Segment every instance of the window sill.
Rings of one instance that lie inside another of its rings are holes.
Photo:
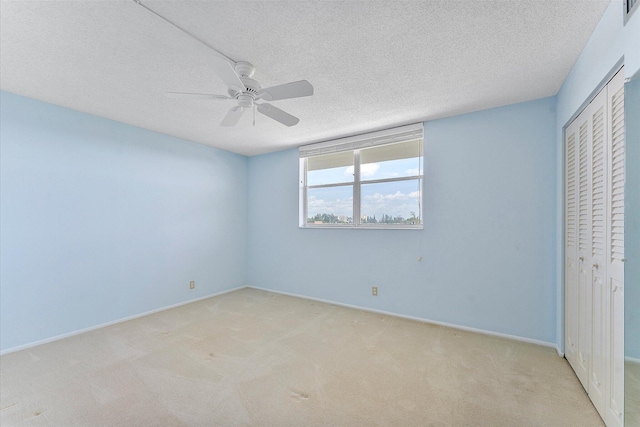
[[[323,225],[303,225],[298,228],[305,229],[344,229],[359,230],[357,229],[376,230],[422,230],[424,229],[423,225],[397,225],[393,226],[381,225],[359,225],[359,226],[331,224]]]

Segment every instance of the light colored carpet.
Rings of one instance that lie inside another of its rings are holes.
[[[602,422],[566,361],[549,348],[250,289],[241,290],[1,357],[0,425],[5,426],[242,426],[247,425],[278,426],[603,426]]]
[[[640,426],[640,363],[638,363],[627,361],[625,364],[625,426],[631,427],[636,426]]]

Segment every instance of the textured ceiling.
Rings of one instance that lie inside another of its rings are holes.
[[[254,77],[264,87],[305,79],[312,83],[316,93],[311,97],[272,102],[276,106],[300,118],[299,125],[289,128],[258,114],[254,128],[250,113],[246,113],[236,127],[225,128],[218,125],[234,102],[166,98],[164,91],[226,93],[226,87],[211,70],[214,53],[133,1],[2,1],[0,5],[0,89],[242,154],[253,155],[394,126],[453,115],[555,95],[610,0],[518,0],[330,1],[147,1],[141,2],[235,60],[252,62],[257,68]]]

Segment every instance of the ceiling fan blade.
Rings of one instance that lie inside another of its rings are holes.
[[[246,88],[236,73],[232,65],[227,60],[218,57],[214,57],[213,60],[214,67],[213,68],[215,72],[224,82],[229,88],[238,92],[242,92],[246,90]]]
[[[259,92],[257,97],[269,101],[301,97],[313,95],[314,91],[313,87],[307,80],[298,81],[276,86],[265,88]]]
[[[257,104],[257,111],[287,126],[292,126],[296,125],[299,121],[299,119],[272,105],[267,103]]]
[[[235,126],[238,122],[244,111],[243,107],[238,106],[234,106],[236,107],[231,108],[220,124],[222,126],[228,127]]]
[[[197,93],[170,92],[165,92],[165,96],[172,98],[181,99],[201,99],[212,100],[210,99],[220,100],[233,99],[229,97],[224,95]]]

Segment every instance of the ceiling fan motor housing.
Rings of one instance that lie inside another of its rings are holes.
[[[256,96],[260,90],[262,88],[257,81],[247,77],[240,77],[241,82],[242,81],[246,88],[243,92],[237,94],[236,97],[240,106],[245,107],[252,107]]]
[[[239,78],[245,86],[245,90],[241,92],[237,92],[233,95],[238,101],[239,106],[246,108],[253,107],[256,96],[261,89],[260,84],[255,80],[251,78],[255,72],[255,68],[251,63],[240,61],[236,63],[234,68]]]

